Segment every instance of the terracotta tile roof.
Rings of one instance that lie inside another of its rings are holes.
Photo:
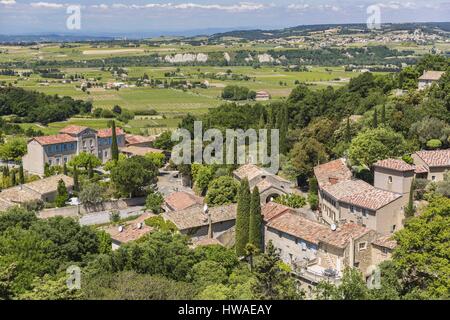
[[[307,241],[314,244],[319,244],[320,239],[328,235],[332,231],[328,226],[312,221],[297,214],[290,212],[288,212],[271,220],[267,223],[267,227],[277,230]]]
[[[167,196],[164,200],[166,204],[171,210],[175,211],[184,210],[193,206],[197,205],[201,205],[204,203],[204,199],[195,195],[185,192],[175,192]]]
[[[325,186],[321,189],[337,200],[340,200],[346,197],[354,194],[359,193],[373,189],[373,186],[361,180],[354,179],[356,180],[348,180],[342,181],[336,184],[328,185]]]
[[[74,182],[73,178],[62,174],[61,175],[57,175],[53,176],[43,179],[31,182],[24,185],[25,187],[41,194],[45,194],[53,192],[56,192],[58,183],[61,180],[63,180],[66,186],[66,188],[73,187],[74,183]]]
[[[425,80],[438,81],[442,76],[446,72],[438,71],[424,71],[424,73],[420,78],[419,76],[419,80]]]
[[[417,174],[428,173],[428,168],[426,166],[422,165],[417,165],[419,166],[415,166],[415,173]]]
[[[147,213],[140,216],[136,219],[131,221],[125,222],[127,223],[122,226],[124,231],[120,232],[119,230],[119,226],[110,226],[104,230],[110,235],[112,239],[120,243],[126,243],[137,240],[140,238],[153,231],[153,229],[145,224],[145,220],[155,215],[152,214]],[[138,227],[138,224],[141,224],[141,228]]]
[[[4,201],[10,202],[18,204],[25,203],[31,201],[37,201],[42,199],[44,195],[57,191],[57,187],[58,183],[61,178],[65,183],[67,187],[73,187],[73,178],[63,175],[57,175],[50,177],[7,189],[4,189],[0,194],[0,198]]]
[[[356,206],[364,208],[371,210],[377,210],[402,197],[402,195],[395,193],[375,188],[369,185],[371,188],[362,192],[355,193],[342,198],[340,201]]]
[[[344,248],[347,246],[351,239],[356,239],[369,232],[370,232],[370,229],[364,227],[354,223],[347,223],[339,227],[338,227],[336,231],[329,230],[329,231],[325,236],[320,239],[320,241],[334,246],[340,248]]]
[[[260,175],[268,175],[269,173],[264,170],[253,164],[246,164],[234,171],[234,174],[242,180],[242,179],[247,178],[249,181]]]
[[[5,189],[0,193],[0,197],[3,201],[12,203],[17,204],[21,204],[32,201],[38,201],[42,199],[42,198],[41,194],[29,189],[22,186],[17,186],[11,188]]]
[[[138,156],[143,156],[150,153],[164,153],[164,151],[163,150],[152,148],[146,147],[132,146],[134,145],[120,148],[120,152]]]
[[[73,137],[68,134],[58,134],[56,135],[42,136],[38,137],[34,137],[32,140],[36,140],[39,144],[44,145],[49,145],[62,143],[73,142],[77,142],[76,138]]]
[[[198,205],[184,210],[167,212],[163,213],[164,218],[171,221],[176,225],[179,230],[186,230],[199,227],[206,226],[208,225],[208,217],[204,214],[203,210],[203,206]],[[237,204],[229,205],[209,208],[209,212],[211,213],[212,223],[231,221],[236,219]]]
[[[376,162],[373,166],[380,167],[390,169],[397,171],[402,172],[412,171],[415,170],[415,167],[409,164],[402,160],[396,159],[384,159],[386,160],[381,160]]]
[[[264,192],[264,191],[273,187],[276,187],[273,184],[266,180],[261,180],[256,186],[258,189],[260,193]]]
[[[97,131],[97,136],[100,138],[104,138],[113,136],[112,135],[112,128],[107,128],[105,129],[101,129]],[[120,128],[116,127],[116,135],[123,135],[124,133],[124,131]]]
[[[430,167],[450,167],[450,149],[447,149],[443,150],[425,150],[416,152],[415,154],[419,157]]]
[[[88,129],[88,127],[82,126],[72,125],[70,125],[60,130],[60,133],[71,134],[77,135],[78,134],[87,129]]]
[[[282,214],[287,213],[292,211],[292,208],[273,202],[269,202],[262,207],[261,212],[265,222],[269,221],[281,215]]]
[[[397,245],[397,243],[392,237],[392,235],[385,235],[379,237],[372,242],[374,245],[386,248],[393,250]]]
[[[155,136],[144,136],[138,135],[126,134],[125,136],[126,144],[130,145],[144,143],[149,143],[155,141],[157,137]]]
[[[347,166],[344,159],[339,159],[320,165],[316,166],[314,169],[314,173],[318,181],[319,187],[322,188],[327,185],[335,184],[345,180],[349,180],[352,178],[352,174],[350,170]]]

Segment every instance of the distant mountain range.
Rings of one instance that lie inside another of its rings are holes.
[[[281,29],[270,30],[256,29],[240,29],[240,30],[213,28],[197,30],[178,31],[162,31],[140,32],[125,34],[80,35],[72,34],[57,34],[13,35],[0,35],[0,43],[59,42],[92,42],[96,41],[129,40],[139,40],[149,38],[166,36],[167,37],[178,37],[189,40],[201,37],[206,37],[210,40],[217,40],[223,38],[239,38],[249,40],[260,40],[298,36],[303,36],[307,35],[311,32],[320,31],[340,27],[340,34],[349,34],[359,32],[370,32],[365,24],[324,24],[320,25],[305,25]],[[382,24],[381,32],[386,32],[402,30],[410,30],[421,29],[425,32],[450,32],[450,22],[426,22],[422,23]]]

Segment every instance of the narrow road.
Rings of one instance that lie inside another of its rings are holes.
[[[107,210],[109,211],[104,211],[83,215],[79,220],[80,225],[96,225],[108,223],[110,222],[110,216],[111,210]],[[125,209],[119,210],[121,219],[125,219],[134,216],[142,214],[143,206],[134,206]]]

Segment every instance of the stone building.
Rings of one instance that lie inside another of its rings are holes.
[[[45,163],[51,166],[56,165],[62,165],[68,162],[75,156],[83,152],[86,152],[94,155],[101,159],[103,163],[111,159],[112,129],[106,129],[96,130],[86,127],[72,125],[63,129],[55,135],[35,137],[29,140],[27,146],[27,153],[23,158],[23,165],[25,170],[32,174],[43,175],[44,173]],[[119,147],[125,146],[125,135],[122,129],[116,128],[117,143]]]
[[[440,80],[441,76],[442,77],[445,72],[439,71],[424,71],[423,76],[419,77],[418,88],[419,90],[423,90],[430,86],[434,83]]]

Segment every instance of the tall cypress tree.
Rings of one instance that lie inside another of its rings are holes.
[[[111,152],[111,156],[113,161],[118,161],[119,159],[119,154],[117,142],[116,131],[116,127],[115,122],[113,119],[111,127],[112,133],[112,137]]]
[[[261,212],[260,195],[259,191],[257,187],[255,187],[252,193],[251,198],[250,208],[249,235],[249,243],[253,245],[258,249],[261,250],[263,249],[262,242],[262,217]]]
[[[93,168],[91,163],[89,163],[88,166],[88,178],[91,179],[95,176],[94,175]]]
[[[377,109],[374,109],[373,120],[373,128],[377,128],[378,126],[378,114]]]
[[[415,179],[413,179],[410,188],[409,198],[407,206],[405,209],[405,216],[408,218],[413,217],[415,213],[414,204],[414,193]]]
[[[10,173],[10,181],[12,186],[16,186],[17,184],[16,178],[16,174],[15,170],[11,170]]]
[[[23,165],[21,164],[19,168],[19,182],[20,184],[24,184],[25,183],[25,179]]]
[[[384,125],[386,122],[386,107],[383,103],[381,113],[381,123]]]
[[[63,167],[63,174],[66,175],[68,174],[67,164],[64,162]]]
[[[350,143],[351,141],[351,130],[350,121],[350,117],[347,117],[346,128],[345,135],[345,139],[347,143]]]
[[[80,191],[79,184],[79,179],[77,166],[74,166],[73,176],[74,184],[74,191]]]
[[[239,256],[245,256],[245,248],[249,240],[249,227],[250,201],[251,195],[250,197],[249,183],[246,178],[241,181],[238,196],[237,212],[236,225],[236,231],[235,235],[236,239],[236,254]]]

